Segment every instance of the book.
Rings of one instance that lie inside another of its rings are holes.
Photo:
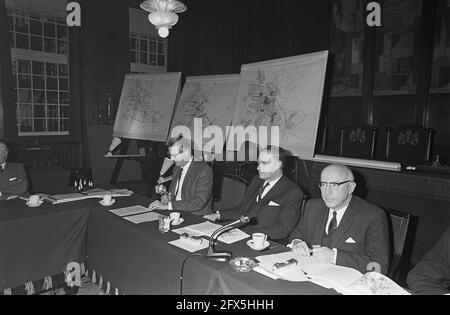
[[[409,295],[409,293],[389,278],[381,274],[373,272],[366,273],[364,275],[355,269],[331,264],[326,264],[320,263],[315,257],[303,257],[296,253],[292,252],[286,252],[278,254],[260,256],[256,257],[259,263],[255,271],[274,279],[279,279],[296,282],[308,281],[316,284],[328,289],[333,289],[339,293],[346,295]]]
[[[178,229],[172,231],[178,234],[186,233],[190,235],[201,236],[205,236],[209,237],[218,229],[223,226],[207,221],[202,223],[189,226]],[[239,229],[233,229],[222,234],[218,238],[218,240],[227,244],[231,244],[250,237],[248,234]]]

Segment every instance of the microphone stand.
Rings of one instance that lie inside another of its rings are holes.
[[[239,224],[246,224],[250,221],[248,217],[242,216],[240,219],[230,223],[216,230],[210,237],[208,251],[205,257],[219,262],[226,262],[230,261],[232,256],[232,252],[230,250],[226,250],[222,252],[215,252],[214,248],[214,244],[216,240],[221,234]]]

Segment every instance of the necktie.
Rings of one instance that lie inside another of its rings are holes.
[[[180,175],[178,179],[178,180],[175,196],[174,195],[175,201],[178,195],[179,190],[180,192],[181,180],[182,176],[184,169],[185,168],[181,168]]]
[[[265,190],[269,185],[268,181],[263,187],[262,185],[258,191],[258,203],[261,199],[262,201],[262,195]]]
[[[333,234],[337,228],[337,212],[335,211],[333,211],[333,217],[329,224],[328,229],[328,236],[331,238]]]
[[[4,171],[4,166],[0,165],[0,173],[1,175]]]
[[[333,211],[333,218],[331,220],[329,225],[328,226],[328,236],[331,237],[333,236],[334,231],[336,231],[337,227],[337,221],[336,217],[337,213],[336,211]]]

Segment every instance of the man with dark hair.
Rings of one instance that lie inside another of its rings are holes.
[[[450,294],[450,228],[448,228],[442,236],[434,248],[425,256],[423,260],[416,264],[415,268],[408,274],[407,282],[410,289],[416,294],[435,295]]]
[[[320,262],[339,265],[356,269],[363,273],[367,272],[370,267],[378,265],[381,273],[386,274],[388,270],[389,260],[389,235],[386,215],[383,210],[353,195],[356,185],[352,171],[348,167],[341,165],[330,165],[322,171],[319,186],[321,190],[322,198],[310,200],[307,205],[301,221],[290,236],[292,242],[289,246],[295,251],[303,255],[316,257]]]
[[[169,199],[162,199],[162,201],[154,201],[149,207],[150,210],[188,211],[198,215],[203,215],[212,213],[212,195],[213,173],[211,168],[202,161],[194,160],[190,140],[183,138],[174,138],[169,140],[168,145],[170,158],[175,162],[175,166],[171,185],[169,189]]]
[[[8,149],[5,143],[0,142],[0,200],[8,200],[22,195],[27,192],[28,186],[28,178],[25,170],[23,165],[21,164],[7,162],[8,153],[9,153]]]
[[[233,208],[218,211],[214,214],[203,217],[213,222],[219,219],[230,220],[235,220],[243,215],[255,218],[256,224],[242,228],[249,233],[263,233],[273,240],[279,240],[287,237],[297,223],[300,215],[300,209],[303,193],[300,188],[283,174],[283,167],[286,161],[286,152],[281,148],[274,146],[270,146],[261,151],[258,160],[258,167],[259,177],[255,177],[247,189],[242,201],[239,206]]]

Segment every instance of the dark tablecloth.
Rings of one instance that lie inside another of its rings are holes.
[[[34,281],[63,272],[66,268],[67,264],[71,262],[80,262],[84,261],[86,250],[86,240],[87,222],[89,215],[89,210],[92,205],[92,200],[58,205],[44,204],[38,208],[28,208],[22,199],[0,202],[0,290],[18,287],[29,281]]]
[[[135,225],[107,211],[132,205],[149,206],[149,200],[136,196],[129,198],[119,199],[111,208],[103,208],[99,206],[92,208],[88,223],[87,260],[89,269],[96,272],[97,277],[102,277],[104,281],[109,281],[112,288],[118,288],[121,293],[130,294],[180,294],[180,275],[182,262],[189,253],[168,243],[180,237],[172,231],[162,235],[158,229],[158,222],[150,222]],[[246,273],[238,273],[227,263],[216,262],[202,257],[192,257],[186,262],[183,283],[183,294],[195,295],[216,294],[249,295],[322,294],[337,294],[332,290],[328,290],[311,283],[296,283],[279,280],[276,281],[254,272]],[[232,249],[234,257],[254,257],[261,254],[249,248],[245,240],[231,245],[220,243],[215,247],[219,249]],[[183,213],[184,222],[180,227],[202,222],[202,218],[187,213]],[[266,254],[286,251],[285,246],[279,246]],[[206,250],[199,252],[204,255]]]

